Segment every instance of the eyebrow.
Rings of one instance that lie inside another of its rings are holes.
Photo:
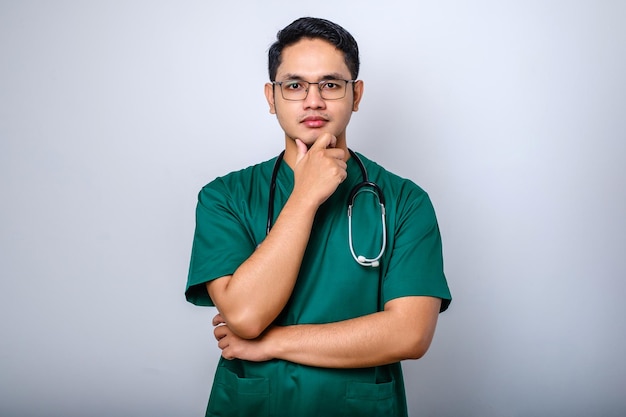
[[[319,81],[330,80],[342,80],[346,79],[342,74],[336,73],[330,73],[319,78]],[[287,80],[296,80],[307,81],[301,76],[297,74],[293,73],[287,73],[289,74],[285,74],[284,79]],[[349,81],[350,77],[348,77]]]

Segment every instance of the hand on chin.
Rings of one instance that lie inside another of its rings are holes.
[[[319,138],[325,135],[333,136],[332,144],[328,147],[335,147],[336,140],[331,132],[325,131],[319,131],[298,137],[291,140],[299,139],[301,141],[309,148],[315,144]]]

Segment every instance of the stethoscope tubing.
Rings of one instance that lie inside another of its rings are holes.
[[[349,194],[348,201],[348,240],[350,251],[355,261],[360,265],[367,267],[378,267],[381,259],[386,249],[386,215],[384,194],[381,189],[376,183],[369,181],[368,175],[364,165],[358,155],[350,149],[348,149],[351,155],[356,161],[361,171],[363,181],[353,187]],[[365,191],[373,193],[377,198],[381,209],[382,239],[380,252],[373,258],[368,258],[362,255],[357,255],[354,249],[352,235],[352,211],[355,199],[358,194]],[[266,226],[266,235],[271,231],[274,212],[274,202],[277,176],[285,151],[283,150],[278,156],[274,165],[270,182],[268,208],[268,214]]]
[[[386,249],[386,212],[381,190],[375,183],[368,181],[364,181],[353,188],[349,202],[348,209],[348,231],[349,247],[354,260],[360,265],[368,267],[377,267],[380,265],[380,261]],[[362,255],[357,255],[354,249],[352,229],[352,210],[356,196],[362,192],[369,192],[373,194],[377,197],[381,211],[382,239],[380,252],[373,258],[368,258]],[[366,187],[373,187],[371,188],[364,188]]]

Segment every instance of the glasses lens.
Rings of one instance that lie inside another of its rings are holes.
[[[323,99],[331,100],[343,98],[345,96],[346,86],[346,81],[342,80],[330,80],[319,83],[320,92]]]
[[[300,81],[290,80],[281,83],[281,91],[284,99],[289,100],[303,100],[307,97],[308,83]]]
[[[314,85],[318,87],[322,99],[329,100],[335,100],[345,97],[347,81],[343,80],[327,80],[317,83],[309,83],[305,81],[294,80],[290,80],[279,83],[283,99],[297,101],[306,99],[311,85]]]

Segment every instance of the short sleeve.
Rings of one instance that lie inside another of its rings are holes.
[[[398,201],[398,210],[394,230],[389,232],[393,232],[393,245],[383,285],[383,303],[395,298],[406,296],[430,296],[442,299],[441,312],[447,309],[451,301],[451,296],[444,273],[441,237],[434,209],[427,193],[412,183],[407,183],[403,189],[402,196],[402,201]]]
[[[239,266],[251,255],[255,247],[243,220],[246,211],[243,203],[233,200],[224,182],[218,178],[200,191],[196,210],[196,226],[193,241],[190,265],[185,295],[187,300],[194,304],[202,306],[215,306],[208,294],[205,284],[210,281],[228,275],[232,275]]]

